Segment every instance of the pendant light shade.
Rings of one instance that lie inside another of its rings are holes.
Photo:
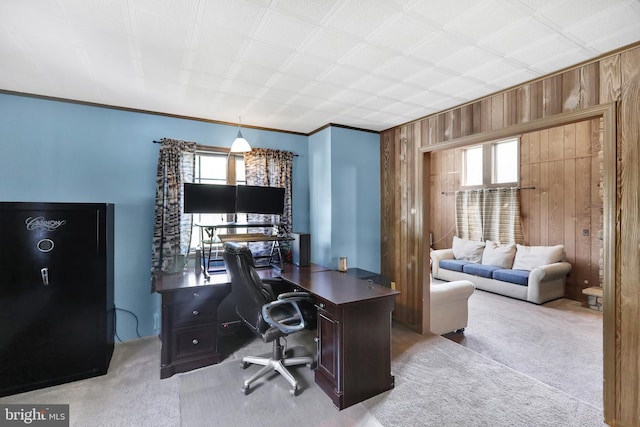
[[[251,147],[249,143],[243,136],[241,132],[240,127],[241,118],[239,116],[238,127],[238,131],[236,139],[233,142],[229,151],[235,153],[247,152],[251,151]]]

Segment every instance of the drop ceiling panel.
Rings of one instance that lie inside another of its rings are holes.
[[[35,0],[31,1],[5,0],[0,3],[0,90],[23,92],[235,123],[241,114],[245,125],[310,133],[329,122],[375,130],[382,130],[448,108],[575,64],[629,44],[640,42],[640,3],[634,0],[436,0],[327,0],[317,1],[281,0]]]

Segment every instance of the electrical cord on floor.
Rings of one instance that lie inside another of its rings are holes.
[[[116,328],[117,322],[117,311],[122,311],[129,314],[133,316],[136,322],[136,333],[138,338],[142,338],[139,332],[139,320],[135,313],[131,311],[125,309],[117,308],[116,306],[114,314],[114,333],[116,338],[119,342],[123,342],[120,338],[117,333],[117,326]]]

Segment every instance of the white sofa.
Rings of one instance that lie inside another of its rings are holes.
[[[564,296],[565,279],[571,270],[571,265],[564,260],[564,249],[563,245],[549,246],[527,246],[511,244],[502,244],[495,242],[474,242],[454,237],[453,248],[431,251],[432,271],[433,278],[448,281],[469,280],[479,289],[539,304]]]
[[[475,290],[474,284],[467,280],[456,281],[441,283],[430,282],[430,331],[435,334],[440,335],[452,332],[462,332],[467,327],[468,319],[468,300]]]

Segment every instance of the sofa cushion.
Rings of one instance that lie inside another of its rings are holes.
[[[518,244],[516,246],[516,252],[512,268],[522,270],[532,270],[537,267],[558,262],[563,260],[564,252],[564,245],[548,246],[525,246]]]
[[[440,268],[444,268],[445,269],[459,272],[463,272],[463,267],[467,264],[471,264],[471,262],[462,260],[454,260],[449,259],[445,260],[440,260],[439,265]]]
[[[516,245],[513,243],[508,243],[502,244],[498,242],[487,240],[482,257],[482,264],[487,265],[496,266],[505,269],[509,269],[512,267],[516,251]]]
[[[487,278],[492,278],[492,272],[501,268],[499,267],[489,265],[470,263],[463,266],[463,272],[465,273]]]
[[[523,270],[509,269],[498,269],[492,272],[492,278],[497,280],[504,281],[520,285],[527,286],[529,277],[530,271]]]
[[[455,236],[453,238],[453,244],[452,246],[454,258],[457,260],[462,260],[480,263],[482,259],[482,255],[485,244],[484,242],[461,239]]]

